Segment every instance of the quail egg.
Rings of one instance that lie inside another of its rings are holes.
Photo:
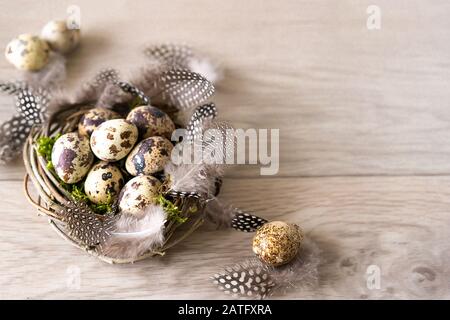
[[[130,174],[136,176],[142,174],[147,175],[155,173],[163,169],[166,164],[170,161],[170,157],[173,146],[171,142],[165,138],[161,137],[150,137],[137,144],[128,156],[125,163],[126,169]]]
[[[36,36],[28,34],[21,34],[7,45],[5,53],[7,60],[17,68],[21,70],[30,71],[37,71],[44,67],[48,63],[49,59],[50,49],[46,41],[43,40]]]
[[[155,198],[157,197],[161,182],[157,179],[155,177],[142,175],[135,177],[126,183],[122,189],[119,195],[119,206],[120,210],[130,214],[134,214],[137,215],[141,213],[143,209],[149,205],[155,203]]]
[[[170,139],[173,131],[175,130],[175,126],[173,122],[168,115],[159,109],[155,107],[151,106],[141,106],[133,109],[127,116],[127,120],[136,125],[139,131],[139,136],[143,139],[154,136],[162,136]]]
[[[113,111],[103,108],[97,108],[99,107],[88,110],[81,118],[78,127],[78,131],[81,135],[85,135],[90,136],[95,129],[102,123],[108,120],[120,118],[120,115]]]
[[[279,266],[290,262],[298,253],[303,237],[303,232],[296,224],[290,224],[280,221],[274,221],[265,224],[258,229],[253,239],[253,251],[261,261],[271,266]]]
[[[75,132],[67,133],[58,138],[55,143],[52,150],[51,159],[56,172],[59,178],[65,182],[70,184],[78,182],[87,174],[93,162],[94,158],[90,148],[89,147],[89,140],[85,137],[81,136]]]
[[[66,21],[61,21],[55,20],[47,23],[42,30],[41,34],[41,38],[48,42],[52,50],[65,54],[75,49],[78,45],[80,41],[80,29],[74,28],[73,29],[69,28]]]
[[[86,194],[91,201],[96,204],[103,204],[114,199],[119,193],[124,183],[123,175],[118,167],[113,164],[103,161],[101,161],[94,165],[87,175],[84,185],[84,189]]]
[[[93,132],[90,139],[91,148],[94,154],[100,159],[106,161],[117,161],[125,157],[132,149],[138,138],[138,131],[135,125],[123,119],[115,119],[102,122]]]

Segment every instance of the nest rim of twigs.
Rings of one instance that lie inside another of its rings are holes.
[[[177,200],[183,214],[189,213],[189,208],[194,204],[197,208],[195,215],[190,215],[186,223],[182,223],[182,229],[174,222],[166,222],[164,231],[165,239],[163,244],[160,248],[146,252],[138,257],[132,258],[119,258],[102,255],[96,248],[90,248],[80,243],[67,232],[55,213],[57,209],[61,209],[73,200],[68,192],[58,182],[57,176],[48,169],[44,157],[38,154],[36,144],[38,138],[44,136],[49,137],[75,131],[82,115],[95,106],[95,102],[85,102],[87,103],[68,104],[50,116],[42,125],[34,126],[25,142],[22,155],[26,171],[23,183],[24,193],[30,204],[38,211],[38,215],[46,216],[49,223],[56,233],[76,247],[105,262],[112,264],[124,264],[137,262],[155,256],[163,256],[167,250],[182,241],[204,223],[204,202],[200,199],[190,198]],[[37,190],[37,198],[31,195],[31,184]]]

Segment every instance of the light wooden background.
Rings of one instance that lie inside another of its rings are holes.
[[[68,4],[79,4],[82,13],[83,45],[69,60],[69,85],[71,89],[102,67],[118,67],[125,76],[138,67],[143,60],[140,50],[149,42],[184,41],[207,53],[226,68],[226,79],[220,85],[215,99],[224,118],[232,121],[236,127],[280,128],[280,173],[275,177],[260,177],[256,167],[240,167],[230,172],[224,186],[223,197],[266,218],[287,220],[300,224],[321,249],[320,286],[314,290],[292,291],[286,298],[450,298],[450,43],[450,1],[369,0],[217,1],[10,1],[0,0],[0,46],[4,46],[12,37],[25,32],[37,33],[47,20],[64,16]],[[21,192],[22,166],[18,164],[0,168],[0,298],[225,298],[210,284],[208,277],[223,266],[251,255],[250,236],[227,230],[216,231],[208,225],[164,257],[126,266],[107,265],[87,256],[60,239],[26,202]],[[366,7],[377,4],[382,12],[381,30],[369,31],[366,27]],[[366,269],[370,264],[381,267],[381,289],[369,290],[366,286]],[[15,79],[18,73],[4,59],[0,59],[1,80]],[[7,119],[13,110],[7,98],[1,97],[0,119]],[[68,285],[76,272],[81,274],[80,288]]]

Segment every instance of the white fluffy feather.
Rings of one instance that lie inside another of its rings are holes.
[[[184,164],[176,165],[170,162],[165,167],[164,172],[170,176],[170,188],[172,191],[183,192],[194,192],[201,195],[209,195],[214,194],[215,186],[215,178],[220,175],[214,173],[204,164]]]
[[[102,252],[109,257],[120,258],[136,258],[149,251],[153,250],[162,245],[164,241],[164,225],[168,216],[161,206],[152,205],[146,208],[140,216],[123,213],[117,220],[114,227],[111,232],[111,237],[103,247]]]
[[[216,64],[212,62],[207,58],[203,57],[192,57],[188,63],[188,68],[192,71],[201,75],[213,84],[217,84],[219,82],[223,79],[223,70]]]

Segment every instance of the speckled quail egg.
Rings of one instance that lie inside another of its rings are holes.
[[[135,177],[126,183],[122,189],[119,195],[119,207],[121,211],[131,214],[137,215],[141,213],[143,209],[149,205],[155,203],[155,199],[158,195],[159,190],[161,183],[159,180],[152,176],[145,176],[143,175]]]
[[[279,266],[290,262],[298,253],[303,237],[303,232],[296,224],[290,224],[280,221],[273,221],[265,224],[258,229],[253,239],[253,251],[261,261],[271,266]]]
[[[48,63],[49,59],[50,49],[46,41],[43,40],[36,36],[28,34],[21,34],[7,45],[5,53],[7,60],[17,68],[21,70],[30,71],[37,71],[44,67]]]
[[[92,167],[87,176],[84,185],[85,193],[92,202],[98,204],[105,204],[114,199],[119,193],[124,183],[123,175],[118,167],[113,164],[104,161],[100,161]]]
[[[171,153],[173,146],[171,142],[165,138],[161,137],[150,137],[137,144],[127,157],[125,165],[127,172],[134,176],[142,174],[147,175],[155,173],[163,169],[170,159]]]
[[[141,106],[133,109],[127,116],[127,120],[136,125],[139,131],[140,138],[144,139],[149,137],[156,136],[162,136],[170,139],[173,131],[175,130],[175,126],[173,122],[169,116],[158,108],[151,106]]]
[[[78,131],[81,135],[85,135],[90,136],[92,133],[99,125],[108,120],[120,118],[119,114],[113,111],[103,108],[98,107],[88,110],[81,118],[78,127]]]
[[[93,132],[90,139],[91,148],[94,154],[100,159],[106,161],[117,161],[125,157],[132,149],[138,138],[138,131],[135,125],[123,119],[115,119],[102,122]]]
[[[65,182],[70,184],[78,182],[87,174],[93,162],[94,157],[89,146],[89,139],[80,135],[75,132],[67,133],[57,139],[53,147],[51,157],[52,163],[59,178]]]
[[[80,29],[72,28],[74,29],[69,28],[66,21],[61,21],[55,20],[47,23],[42,30],[41,34],[41,38],[48,42],[52,50],[65,54],[73,50],[79,45],[80,41]]]

